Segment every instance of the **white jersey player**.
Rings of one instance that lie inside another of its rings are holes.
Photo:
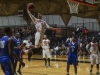
[[[98,47],[98,43],[96,42],[95,41],[95,37],[93,37],[92,40],[92,42],[90,42],[89,47],[90,53],[90,57],[91,65],[90,74],[92,74],[92,69],[94,64],[96,64],[97,68],[97,72],[96,75],[99,75],[99,57],[98,53],[99,53]]]
[[[50,48],[49,44],[50,42],[49,38],[48,40],[46,35],[44,35],[44,38],[42,42],[42,46],[43,52],[42,51],[43,55],[43,58],[45,62],[45,67],[47,64],[46,55],[48,59],[48,65],[50,68],[50,57],[51,57],[49,49]]]
[[[40,13],[35,14],[35,18],[31,13],[31,12],[29,11],[33,9],[29,9],[27,5],[27,11],[31,19],[35,25],[36,31],[37,29],[35,36],[35,48],[39,48],[41,45],[43,39],[44,33],[46,28],[49,29],[58,31],[60,29],[56,28],[53,28],[48,25],[44,20],[41,20],[42,16]],[[28,6],[30,4],[29,2]]]

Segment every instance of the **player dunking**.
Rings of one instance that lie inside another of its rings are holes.
[[[78,65],[77,60],[78,57],[77,57],[80,53],[81,52],[80,47],[80,45],[76,39],[76,37],[74,35],[72,38],[72,42],[70,42],[69,49],[68,54],[67,52],[68,56],[67,69],[67,74],[65,75],[69,75],[69,73],[70,65],[73,64],[75,72],[75,75],[77,75],[77,63]],[[77,51],[80,50],[79,52]]]
[[[45,67],[47,64],[46,55],[48,58],[48,67],[50,67],[50,56],[51,58],[50,54],[50,50],[49,52],[50,45],[49,47],[50,40],[46,38],[48,37],[45,35],[44,34],[44,38],[42,42],[42,47],[43,51],[42,54],[43,52],[43,57],[45,64],[44,63]]]
[[[13,58],[20,62],[22,66],[25,66],[25,63],[23,62],[15,55],[13,49],[14,51],[14,42],[12,36],[11,38],[12,34],[12,29],[9,27],[5,27],[4,30],[5,36],[3,36],[0,40],[0,45],[1,51],[0,58],[0,62],[3,68],[3,71],[5,75],[14,75],[14,71],[13,71],[14,69],[13,66],[14,68],[13,63]]]
[[[92,42],[90,42],[89,47],[90,52],[89,50],[90,54],[90,58],[91,64],[90,74],[92,74],[92,69],[94,64],[96,64],[97,70],[97,71],[96,75],[99,75],[99,57],[98,52],[99,54],[98,46],[98,42],[97,44],[96,40],[94,36],[92,39]]]
[[[34,4],[33,3],[29,3],[27,6],[27,11],[31,19],[35,25],[37,31],[35,35],[35,48],[39,48],[41,45],[43,38],[45,30],[45,28],[47,28],[53,30],[59,31],[59,29],[57,28],[53,28],[48,25],[43,19],[42,21],[42,15],[39,13],[35,14],[35,18],[31,13],[30,10],[34,9],[31,7],[33,6],[34,8]]]

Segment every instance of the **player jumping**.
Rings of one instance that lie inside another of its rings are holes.
[[[43,39],[44,33],[46,28],[53,30],[59,31],[59,29],[57,28],[53,28],[48,25],[43,19],[42,21],[42,15],[39,13],[35,14],[35,17],[31,14],[30,9],[31,11],[34,7],[34,4],[33,3],[29,3],[27,6],[27,11],[32,21],[35,25],[37,32],[36,30],[35,39],[35,48],[39,48],[41,45]]]

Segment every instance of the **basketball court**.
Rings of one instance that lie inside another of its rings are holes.
[[[63,58],[63,59],[60,57],[55,58],[57,59],[53,58],[51,60],[51,67],[45,67],[44,65],[44,61],[42,60],[42,56],[40,55],[34,55],[32,56],[32,60],[29,62],[27,59],[27,55],[24,55],[24,61],[26,64],[27,65],[23,68],[22,69],[22,75],[65,75],[66,73],[66,62],[67,58]],[[89,59],[83,59],[85,60],[81,59],[79,60],[78,71],[78,75],[89,75],[90,63]],[[70,71],[70,75],[74,75],[74,70],[73,66],[69,67],[71,68]],[[97,75],[95,74],[96,72],[95,66],[94,65],[93,71],[93,75]],[[2,71],[0,69],[0,75],[4,75]]]
[[[44,60],[42,59],[42,55],[40,55],[36,54],[38,55],[34,55],[33,54],[32,59],[30,62],[27,60],[27,55],[25,55],[23,56],[24,60],[24,61],[26,65],[23,69],[22,67],[22,75],[65,75],[66,73],[66,67],[67,63],[66,65],[67,58],[63,58],[63,60],[61,57],[57,57],[57,58],[52,57],[51,62],[51,67],[45,67],[44,64]],[[70,5],[69,6],[70,11],[70,15],[77,14],[78,14],[78,9],[80,6],[81,5],[86,6],[92,8],[98,8],[98,5],[99,1],[95,0],[66,0],[66,4]],[[78,75],[89,75],[90,66],[90,62],[89,58],[85,59],[79,59],[78,71]],[[74,75],[74,69],[71,65],[70,70],[70,75]],[[93,69],[93,74],[91,75],[96,75],[96,69],[95,65]],[[0,75],[4,75],[1,69],[0,71]]]

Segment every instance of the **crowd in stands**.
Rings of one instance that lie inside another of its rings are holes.
[[[56,55],[64,57],[66,57],[66,52],[69,48],[69,44],[71,41],[71,36],[69,36],[63,39],[64,38],[60,38],[60,41],[59,39],[55,37],[55,32],[54,32],[47,30],[46,30],[45,34],[47,35],[51,42],[50,45],[50,47],[52,50],[51,54],[55,56],[56,58]],[[88,46],[91,41],[92,37],[96,36],[94,37],[96,37],[98,42],[100,41],[99,37],[100,39],[100,37],[99,33],[95,33],[94,31],[94,33],[90,33],[88,29],[85,27],[79,27],[79,25],[76,29],[75,33],[74,33],[77,37],[78,41],[80,41],[80,45],[82,50],[82,56],[85,56],[83,55],[87,56],[88,54]],[[23,40],[27,39],[31,39],[30,40],[34,46],[35,37],[34,39],[36,30],[34,27],[20,27],[18,28],[12,28],[13,33],[13,37],[15,33],[19,33],[20,34],[20,38]],[[42,49],[40,49],[39,54],[42,54]]]

